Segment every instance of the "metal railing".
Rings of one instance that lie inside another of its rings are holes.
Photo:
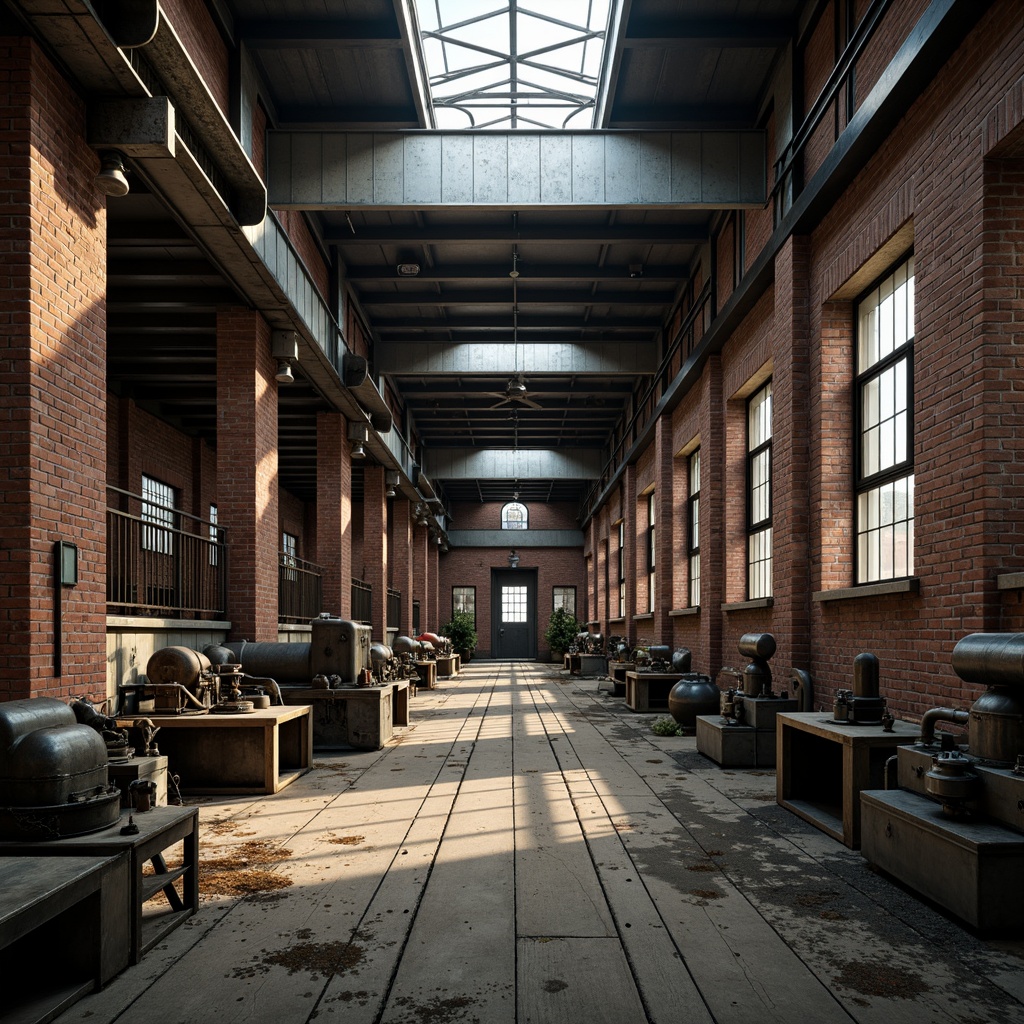
[[[307,623],[320,614],[322,607],[322,567],[284,552],[279,553],[278,620],[285,623]]]
[[[226,614],[227,573],[227,548],[224,526],[117,488],[107,487],[107,614],[137,615],[170,618],[223,619]]]
[[[400,630],[402,625],[401,620],[401,591],[389,587],[387,591],[386,622],[387,628]]]
[[[351,620],[372,626],[372,586],[352,577],[351,582]]]

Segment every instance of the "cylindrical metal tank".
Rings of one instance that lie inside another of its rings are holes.
[[[668,696],[668,708],[671,715],[687,734],[696,732],[696,716],[715,714],[720,711],[721,691],[709,677],[699,673],[688,673],[673,685]]]
[[[965,681],[987,685],[989,689],[976,700],[970,709],[968,741],[969,752],[975,757],[1005,763],[1014,763],[1019,755],[1024,754],[1024,634],[990,634],[974,633],[962,638],[955,647],[951,659],[954,670]]]
[[[193,691],[202,673],[211,671],[211,661],[204,655],[190,648],[182,646],[170,646],[156,650],[147,663],[146,674],[151,682],[157,684],[168,684],[177,683]]]
[[[308,685],[314,674],[310,670],[310,643],[296,643],[231,641],[223,645],[234,653],[237,662],[243,666],[243,671],[251,675],[271,677],[281,683],[304,683]]]

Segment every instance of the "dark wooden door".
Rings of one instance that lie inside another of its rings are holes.
[[[512,570],[494,570],[492,576],[492,630],[493,644],[492,657],[507,660],[531,660],[537,657],[536,622],[536,599],[537,579],[535,570],[516,569]]]

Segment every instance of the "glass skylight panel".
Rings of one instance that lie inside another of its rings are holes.
[[[442,129],[593,128],[595,102],[611,0],[508,0],[414,0],[420,25],[436,123]]]

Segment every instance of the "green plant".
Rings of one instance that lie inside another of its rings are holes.
[[[444,624],[439,630],[439,634],[448,637],[451,641],[454,652],[472,651],[476,647],[478,640],[473,617],[470,613],[463,611],[454,611],[450,621]]]
[[[563,607],[559,607],[554,610],[544,634],[544,638],[552,652],[563,654],[568,651],[580,630],[580,625],[574,616]]]
[[[662,736],[668,736],[685,735],[682,726],[670,717],[660,717],[653,722],[651,727],[653,732],[657,735]]]

